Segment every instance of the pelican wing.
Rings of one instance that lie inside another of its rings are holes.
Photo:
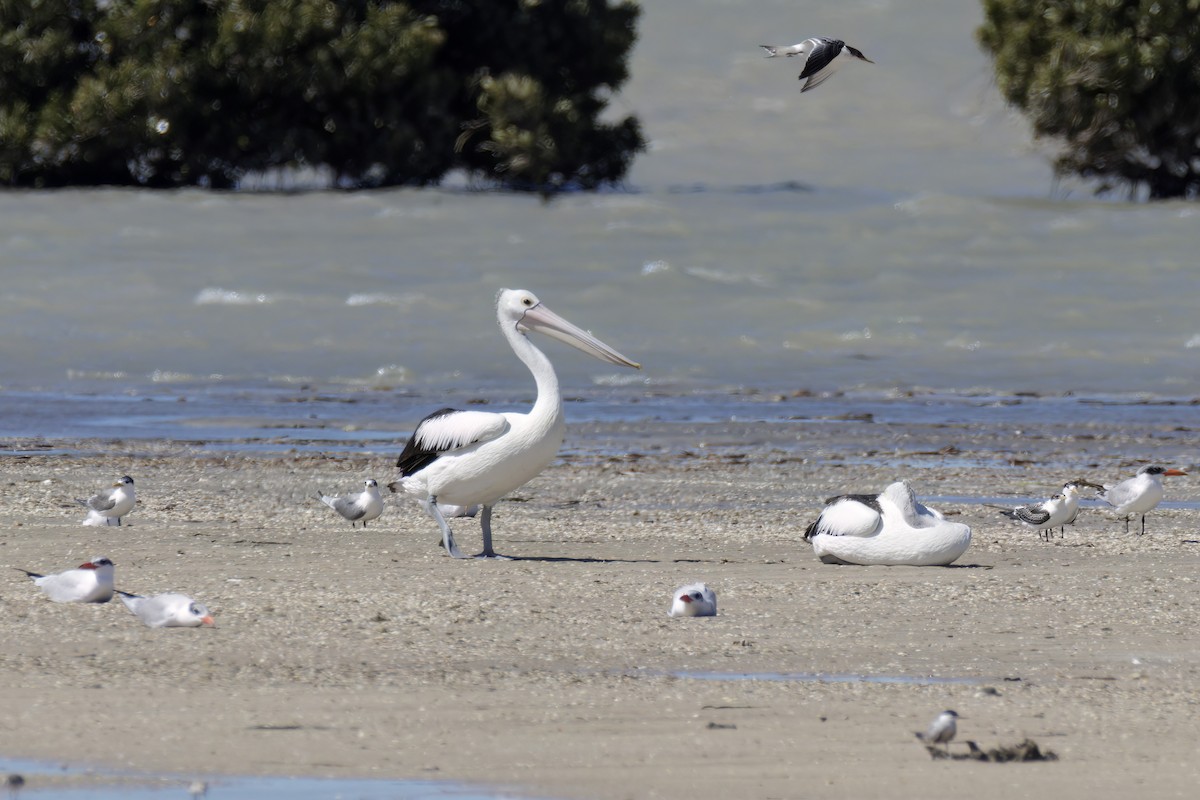
[[[510,427],[507,419],[501,414],[477,411],[460,411],[448,407],[434,412],[420,422],[396,462],[403,476],[414,474],[445,453],[478,443],[492,440],[503,434]]]
[[[804,538],[809,541],[818,534],[837,536],[868,536],[876,531],[882,519],[882,509],[876,497],[868,495],[847,495],[838,497],[830,498],[826,507],[815,522],[810,525],[806,531]]]

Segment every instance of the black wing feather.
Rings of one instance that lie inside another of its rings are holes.
[[[867,506],[882,515],[882,508],[878,500],[878,495],[856,494],[848,494],[831,497],[825,500],[825,505],[828,506],[840,500],[847,500],[860,503]]]
[[[408,440],[397,461],[396,465],[401,471],[401,476],[406,477],[415,473],[434,461],[439,455],[438,451],[426,449],[417,443],[417,433],[425,422],[459,412],[456,408],[445,407],[431,413],[421,421]]]
[[[804,80],[829,65],[832,61],[841,51],[845,44],[840,40],[831,40],[822,38],[818,47],[814,49],[807,59],[803,70],[799,77],[800,80]]]

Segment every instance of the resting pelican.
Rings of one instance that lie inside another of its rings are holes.
[[[815,554],[825,563],[869,565],[908,565],[923,566],[948,565],[961,556],[971,544],[971,529],[964,524],[945,521],[942,514],[919,503],[907,482],[899,481],[890,485],[879,495],[848,495],[829,498],[819,518],[806,529],[804,538],[812,543]]]
[[[441,530],[443,547],[454,558],[463,558],[438,503],[460,507],[481,506],[480,520],[484,550],[477,557],[498,558],[492,547],[491,514],[495,503],[539,474],[555,457],[565,434],[565,419],[558,381],[550,360],[528,340],[527,333],[534,330],[566,343],[607,363],[641,369],[639,365],[547,308],[530,291],[502,289],[497,295],[497,317],[501,330],[516,355],[531,371],[537,387],[537,398],[529,413],[462,411],[444,407],[421,420],[396,462],[402,477],[388,486],[394,493],[402,490],[420,499]]]

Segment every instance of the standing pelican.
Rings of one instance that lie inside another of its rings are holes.
[[[466,411],[444,408],[434,412],[420,422],[396,461],[402,477],[388,486],[394,492],[402,491],[421,498],[426,510],[438,524],[446,552],[456,558],[463,558],[438,503],[463,507],[479,504],[483,549],[478,557],[495,559],[490,528],[493,504],[540,473],[555,457],[565,434],[565,419],[558,381],[550,360],[528,340],[527,332],[536,331],[566,343],[607,363],[641,369],[639,365],[547,308],[530,291],[502,289],[497,296],[497,318],[502,331],[513,351],[532,373],[538,390],[535,402],[529,413]]]

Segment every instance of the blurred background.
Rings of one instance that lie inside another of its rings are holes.
[[[1032,141],[1026,120],[1005,107],[974,34],[983,14],[975,2],[652,0],[643,4],[628,83],[610,98],[608,117],[637,116],[648,145],[618,187],[544,200],[536,195],[484,190],[458,175],[439,188],[294,192],[110,189],[0,192],[0,324],[4,333],[0,394],[21,424],[54,428],[53,402],[208,396],[216,414],[233,414],[249,391],[346,395],[378,389],[404,420],[450,391],[521,400],[532,394],[531,379],[495,330],[494,295],[502,287],[531,289],[553,309],[645,365],[641,373],[619,372],[549,340],[539,343],[559,368],[566,392],[642,401],[625,413],[670,415],[678,399],[761,393],[850,392],[862,397],[1008,395],[1188,400],[1200,394],[1200,330],[1194,300],[1200,207],[1184,202],[1136,204],[1093,198],[1088,187],[1054,180],[1049,150]],[[819,89],[801,94],[794,59],[765,59],[759,44],[791,44],[818,35],[844,39],[876,63],[850,62]]]

